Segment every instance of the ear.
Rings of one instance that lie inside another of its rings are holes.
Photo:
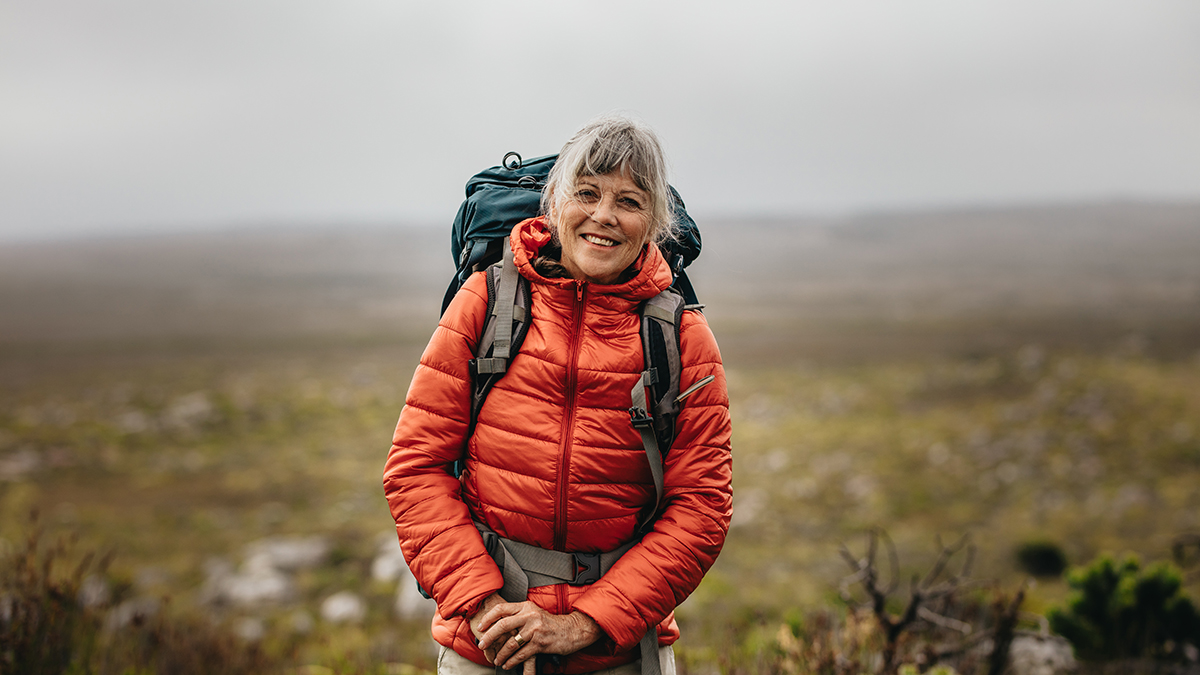
[[[555,197],[554,191],[550,190],[547,195],[547,201],[548,209],[545,215],[547,224],[552,234],[557,234],[557,203]]]

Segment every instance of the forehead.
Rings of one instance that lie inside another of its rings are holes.
[[[645,190],[637,185],[627,169],[608,173],[595,175],[585,174],[577,177],[577,184],[589,184],[604,190],[623,193],[630,192],[645,194]]]

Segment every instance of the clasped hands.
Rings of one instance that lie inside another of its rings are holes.
[[[481,649],[490,662],[512,670],[523,663],[523,675],[536,675],[536,654],[571,654],[598,641],[604,633],[592,618],[578,611],[565,615],[553,615],[529,601],[508,603],[495,593],[485,599],[469,623]]]

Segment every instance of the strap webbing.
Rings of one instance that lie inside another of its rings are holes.
[[[662,456],[654,429],[653,420],[649,415],[646,390],[652,383],[652,372],[648,370],[642,373],[631,392],[632,406],[630,411],[633,424],[640,434],[650,467],[655,488],[655,499],[654,506],[642,519],[640,527],[644,529],[654,518],[662,502],[664,491],[664,484]]]
[[[660,304],[655,302],[656,298],[647,302],[642,311],[644,315],[653,317],[672,325],[675,325],[675,317],[674,313],[671,309],[664,307]]]
[[[526,600],[529,588],[565,583],[574,583],[579,575],[577,554],[544,549],[501,537],[484,524],[476,521],[475,526],[479,531],[489,552],[500,569],[504,578],[504,587],[498,592],[507,602],[520,602]],[[651,626],[639,643],[642,665],[642,675],[661,675],[661,669],[656,626]],[[633,541],[615,550],[598,555],[599,569],[596,578],[608,572],[617,561],[638,542]],[[497,667],[498,674],[511,672]]]
[[[497,319],[497,327],[494,345],[493,357],[507,360],[510,356],[510,352],[512,341],[512,326],[517,293],[518,273],[515,264],[511,243],[506,237],[504,245],[503,263],[501,267],[499,287],[495,305],[494,313]]]
[[[657,627],[651,627],[643,637],[639,644],[641,656],[641,671],[642,675],[661,675],[661,664],[659,660],[660,653],[658,644]]]

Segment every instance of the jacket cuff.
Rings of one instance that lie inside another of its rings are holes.
[[[451,614],[451,616],[460,616],[465,620],[469,621],[478,611],[484,600],[492,594],[498,592],[498,589],[487,592],[460,605],[456,611]]]
[[[598,587],[577,600],[572,608],[590,616],[600,627],[608,638],[610,643],[615,645],[611,654],[627,651],[637,646],[647,630],[645,623],[640,620],[640,612],[626,598],[618,593],[604,592]]]
[[[456,616],[467,617],[477,611],[480,603],[492,593],[498,591],[503,585],[503,577],[491,558],[485,555],[471,561],[436,582],[431,592],[438,604],[439,614],[445,618]]]

